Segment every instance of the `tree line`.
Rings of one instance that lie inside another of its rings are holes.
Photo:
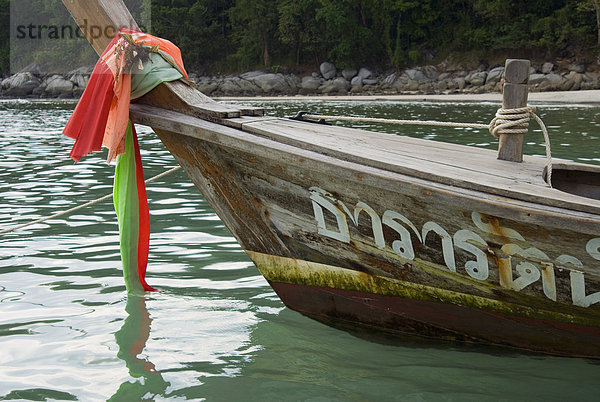
[[[260,68],[278,69],[283,67],[314,66],[325,60],[332,61],[340,68],[354,68],[361,66],[396,68],[440,61],[450,56],[485,60],[508,57],[547,58],[584,58],[595,62],[599,51],[600,0],[545,0],[541,1],[499,0],[151,0],[151,30],[153,34],[170,39],[180,47],[188,70],[210,73],[236,72]],[[9,0],[0,0],[0,71],[7,72],[9,64]]]
[[[178,42],[190,67],[210,71],[245,70],[261,67],[313,65],[328,60],[343,68],[353,68],[363,65],[395,68],[424,63],[433,60],[442,60],[452,54],[464,55],[486,59],[498,56],[550,58],[569,57],[594,57],[598,52],[598,0],[552,0],[536,1],[502,0],[152,0],[152,31]]]

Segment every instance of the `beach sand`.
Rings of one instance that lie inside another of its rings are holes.
[[[336,100],[341,101],[352,100],[356,101],[367,100],[380,100],[403,101],[426,102],[496,102],[500,103],[502,100],[502,94],[498,93],[491,93],[473,94],[463,93],[461,94],[438,94],[390,95],[353,95],[331,96],[302,96],[304,95],[290,96],[260,97],[215,97],[214,99],[218,101],[241,101],[245,100],[260,101],[293,100]],[[600,90],[581,90],[583,91],[529,92],[529,103],[550,103],[573,104],[600,104]]]

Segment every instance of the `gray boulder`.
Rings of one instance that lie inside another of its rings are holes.
[[[363,80],[366,79],[370,78],[372,76],[372,72],[368,69],[363,67],[362,69],[361,67],[358,73],[358,77],[359,75]]]
[[[301,79],[297,76],[294,74],[290,74],[288,75],[284,75],[286,82],[294,89],[295,89],[299,88],[301,83]]]
[[[219,91],[225,94],[232,95],[240,94],[242,91],[240,87],[239,82],[241,81],[239,77],[234,77],[236,78],[226,78],[219,86]]]
[[[488,72],[485,82],[486,85],[492,83],[496,83],[500,81],[503,75],[504,71],[504,67],[495,67]]]
[[[571,89],[572,90],[580,90],[584,79],[584,74],[573,71],[572,71],[568,74],[567,78],[568,80],[572,80],[574,84],[573,85]]]
[[[23,73],[27,72],[39,77],[47,73],[45,73],[40,65],[36,63],[31,63],[19,71],[19,73]]]
[[[288,93],[295,92],[292,88],[290,84],[281,73],[273,74],[275,73],[269,73],[267,74],[259,75],[255,77],[250,80],[260,88],[263,92],[268,93]]]
[[[14,86],[18,83],[22,83],[28,80],[30,78],[24,78],[27,77],[32,77],[31,73],[27,76],[25,75],[28,73],[18,73],[14,75],[6,78],[1,81],[0,82],[0,89],[7,89]]]
[[[74,85],[80,88],[84,88],[86,87],[89,80],[89,76],[85,76],[81,74],[77,73],[72,75],[69,79]]]
[[[552,84],[558,84],[562,83],[565,79],[564,77],[558,74],[552,73],[546,75],[546,80],[550,82]]]
[[[322,76],[327,80],[331,79],[335,77],[337,73],[337,70],[334,64],[329,62],[323,62],[320,66],[320,71]]]
[[[554,67],[554,64],[550,62],[546,62],[542,64],[541,69],[541,73],[545,74],[549,74],[553,71]]]
[[[427,92],[425,93],[431,92],[434,88],[434,84],[433,86],[431,82],[427,82],[423,83],[418,86],[418,90],[421,92]]]
[[[411,80],[409,76],[405,70],[400,76],[396,76],[395,81],[394,79],[393,86],[395,87],[402,86],[402,87],[408,84]]]
[[[545,91],[560,90],[564,82],[566,81],[564,77],[555,73],[545,74],[545,79],[539,84],[538,89],[541,91]]]
[[[346,93],[350,88],[350,83],[346,79],[342,77],[335,78],[337,79],[326,81],[318,90],[324,94],[339,93]]]
[[[403,86],[403,90],[410,91],[415,91],[419,90],[420,83],[416,81],[413,81],[411,80]]]
[[[73,97],[76,98],[80,98],[84,91],[84,88],[74,88],[72,94]]]
[[[393,82],[388,86],[395,91],[400,92],[406,90],[406,86],[410,80],[406,74],[403,74],[399,76],[395,76],[395,78]]]
[[[573,63],[572,63],[569,68],[569,71],[576,73],[585,73],[586,69],[587,66],[585,61],[577,61]]]
[[[392,73],[386,76],[381,79],[381,84],[382,88],[391,88],[398,77],[398,74],[396,73]]]
[[[575,90],[579,90],[581,86],[583,79],[583,74],[571,71],[557,87],[557,89],[564,91]]]
[[[262,70],[254,70],[256,71],[252,71],[244,73],[240,75],[240,78],[248,80],[255,78],[262,75],[270,73],[268,72],[270,71]]]
[[[439,75],[439,74],[436,67],[431,65],[428,65],[423,67],[422,66],[421,70],[427,79],[431,81],[438,79]]]
[[[537,73],[529,76],[529,84],[532,85],[540,84],[542,82],[546,80],[546,74],[541,74]]]
[[[363,85],[363,80],[361,76],[357,76],[353,78],[350,83],[352,87],[362,87]]]
[[[405,71],[405,73],[410,81],[414,81],[420,84],[429,81],[429,80],[425,74],[420,70],[414,69],[409,69]]]
[[[83,66],[71,71],[67,74],[67,76],[71,76],[76,74],[80,74],[86,76],[86,75],[89,76],[93,71],[94,67],[92,66]]]
[[[251,80],[250,80],[239,78],[239,80],[236,80],[235,83],[239,87],[238,91],[242,94],[254,94],[258,92],[260,92],[260,88]]]
[[[55,76],[56,78],[47,81],[46,92],[54,96],[71,96],[74,86],[72,82],[60,76]]]
[[[454,90],[455,89],[462,90],[466,87],[466,82],[465,78],[461,77],[457,77],[452,79],[453,87],[455,86]]]
[[[215,81],[215,80],[208,77],[203,77],[199,78],[196,84],[196,88],[201,92],[208,95],[212,93],[219,88],[219,83]]]
[[[321,86],[323,82],[322,79],[319,79],[312,76],[306,76],[308,77],[303,77],[300,84],[300,88],[304,90],[311,91],[315,91]]]
[[[450,79],[450,73],[446,72],[442,73],[437,77],[438,82],[439,81],[443,81],[448,79],[449,77]]]
[[[5,94],[9,96],[25,96],[29,95],[40,85],[40,81],[30,72],[20,72],[8,78],[4,79],[0,85],[5,90]]]
[[[476,71],[469,73],[465,78],[466,83],[468,83],[474,86],[479,86],[483,85],[486,81],[487,76],[487,72],[483,71]]]
[[[346,69],[342,71],[342,75],[345,79],[350,81],[353,78],[357,75],[357,70],[353,69]]]

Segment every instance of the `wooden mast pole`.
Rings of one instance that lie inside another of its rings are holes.
[[[529,73],[530,67],[530,61],[522,59],[507,59],[505,65],[503,91],[503,109],[509,109],[527,107]],[[500,134],[499,138],[498,159],[517,162],[522,162],[523,158],[523,148],[524,134]]]
[[[122,1],[88,0],[62,0],[76,22],[98,55],[102,53],[120,28],[126,28],[139,29],[137,24],[127,8]]]

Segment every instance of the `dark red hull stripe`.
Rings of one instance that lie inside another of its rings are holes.
[[[355,325],[375,327],[386,330],[437,338],[490,344],[507,345],[520,349],[562,355],[600,358],[600,329],[581,325],[505,315],[501,313],[461,306],[353,291],[276,282],[269,282],[287,307],[326,323],[338,322]]]

